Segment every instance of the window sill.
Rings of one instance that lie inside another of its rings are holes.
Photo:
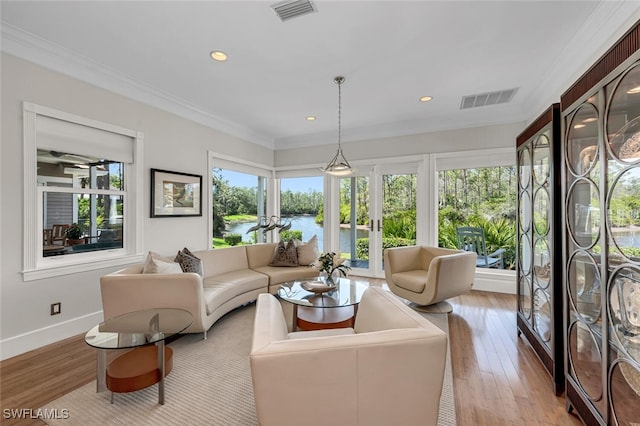
[[[96,270],[141,262],[145,259],[143,254],[125,254],[115,253],[111,255],[87,258],[87,257],[68,259],[60,259],[59,263],[49,257],[45,265],[41,265],[33,269],[22,271],[23,277],[23,281],[30,281]]]

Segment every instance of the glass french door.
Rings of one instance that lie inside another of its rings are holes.
[[[383,252],[385,248],[416,244],[417,215],[416,211],[417,201],[418,164],[392,165],[374,166],[353,177],[344,177],[339,179],[339,219],[335,223],[340,223],[339,244],[342,257],[349,259],[352,269],[351,273],[357,275],[380,277],[384,276]]]
[[[369,275],[370,265],[369,251],[372,243],[371,239],[375,237],[375,233],[371,231],[370,218],[372,213],[370,196],[371,190],[371,180],[370,173],[363,175],[339,178],[339,204],[338,218],[334,223],[339,223],[339,244],[341,256],[348,259],[353,273]]]

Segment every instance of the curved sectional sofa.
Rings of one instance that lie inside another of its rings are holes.
[[[281,283],[295,279],[316,277],[319,271],[312,266],[269,266],[276,248],[276,242],[193,252],[203,263],[203,277],[196,273],[162,274],[143,274],[144,264],[134,265],[101,277],[100,283],[104,316],[105,319],[136,310],[161,307],[181,308],[190,311],[194,317],[193,324],[183,332],[188,333],[203,332],[205,338],[208,329],[226,313],[242,305],[255,300],[260,293],[275,293]]]

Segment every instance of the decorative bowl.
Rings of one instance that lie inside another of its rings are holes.
[[[331,291],[336,289],[336,285],[329,285],[323,282],[319,281],[313,281],[311,282],[305,282],[301,283],[301,287],[305,290],[310,292],[319,294]]]

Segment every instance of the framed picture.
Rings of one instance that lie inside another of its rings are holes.
[[[202,176],[156,169],[151,169],[151,217],[169,217],[202,216]]]

